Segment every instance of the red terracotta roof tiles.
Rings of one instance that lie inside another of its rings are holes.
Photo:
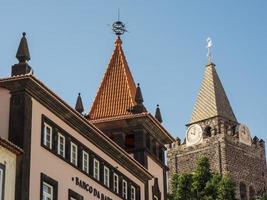
[[[122,49],[122,40],[118,37],[115,43],[115,48],[112,56],[109,63],[103,79],[89,113],[89,119],[91,120],[104,118],[118,116],[129,115],[130,113],[126,110],[132,107],[136,104],[134,99],[136,91],[136,87],[125,57],[124,53]]]

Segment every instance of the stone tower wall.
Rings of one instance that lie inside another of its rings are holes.
[[[187,147],[186,144],[181,144],[177,141],[168,147],[167,153],[168,165],[170,169],[169,172],[169,189],[171,189],[171,178],[174,173],[192,172],[195,168],[197,159],[204,155],[209,158],[211,168],[213,172],[224,174],[229,174],[233,179],[237,185],[237,189],[236,193],[238,198],[240,197],[239,190],[240,181],[247,185],[247,199],[249,199],[249,186],[253,187],[256,193],[264,189],[266,184],[266,164],[264,142],[255,142],[250,146],[240,143],[237,138],[224,134],[218,134],[204,139],[202,143],[194,146]]]
[[[237,197],[240,197],[240,183],[244,183],[246,185],[247,195],[247,199],[249,199],[250,188],[252,188],[256,193],[265,191],[266,185],[266,167],[265,150],[264,143],[256,142],[249,146],[241,143],[236,140],[233,140],[230,136],[226,136],[226,155],[227,171],[236,183],[237,191]]]

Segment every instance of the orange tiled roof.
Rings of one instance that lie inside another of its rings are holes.
[[[132,107],[136,104],[134,99],[136,91],[136,86],[126,60],[124,53],[122,49],[122,42],[119,36],[115,42],[115,48],[112,56],[109,63],[103,79],[89,113],[89,118],[91,120],[104,118],[118,116],[127,115],[131,114],[126,110]]]

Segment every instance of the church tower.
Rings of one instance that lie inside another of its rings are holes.
[[[208,157],[213,171],[223,175],[228,174],[232,177],[236,184],[237,192],[237,199],[245,200],[252,199],[258,193],[264,192],[266,188],[266,182],[265,178],[266,171],[265,144],[263,140],[260,140],[255,136],[252,140],[250,132],[247,126],[238,122],[233,111],[222,84],[216,71],[215,64],[211,62],[211,56],[210,49],[212,40],[208,39],[209,54],[209,62],[205,67],[204,78],[203,78],[190,121],[187,125],[187,129],[184,142],[182,144],[179,139],[170,146],[167,152],[168,161],[168,165],[170,169],[169,178],[175,173],[192,172],[195,167],[196,161],[199,157],[204,156]]]
[[[120,21],[118,21],[113,24],[113,30],[117,36],[115,43],[115,47],[102,81],[99,88],[88,115],[88,120],[95,125],[136,160],[154,176],[153,180],[149,181],[147,184],[149,191],[146,195],[146,199],[157,200],[163,200],[167,199],[167,178],[166,173],[168,168],[165,164],[165,153],[166,149],[165,145],[174,142],[173,138],[165,128],[161,124],[162,120],[159,107],[157,107],[155,117],[146,110],[140,84],[136,84],[131,73],[122,48],[122,43],[121,36],[125,31],[125,25]]]

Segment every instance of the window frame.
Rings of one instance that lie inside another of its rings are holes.
[[[40,184],[40,199],[43,200],[43,184],[45,184],[52,187],[53,189],[53,195],[52,200],[58,200],[58,182],[55,180],[46,175],[47,174],[41,173]]]
[[[99,181],[100,179],[100,161],[95,158],[94,157],[93,168],[93,178]],[[96,164],[95,166],[96,162],[98,167],[97,168],[97,174],[95,173],[96,171]]]
[[[119,194],[119,178],[118,174],[114,173],[113,174],[113,191],[117,194]],[[116,176],[116,180],[115,178]]]
[[[0,169],[2,172],[2,177],[1,175],[2,181],[0,178],[0,188],[1,194],[0,192],[1,197],[0,195],[0,200],[4,200],[5,190],[5,174],[6,168],[4,164],[0,163]]]
[[[130,195],[130,200],[136,200],[136,188],[132,185],[131,184]]]
[[[127,182],[124,178],[122,181],[122,197],[126,199],[127,199],[128,195],[128,187],[127,189],[128,185]]]
[[[58,132],[57,147],[57,154],[63,157],[64,159],[66,155],[66,139],[64,135],[62,133]],[[63,147],[62,152],[63,150],[63,156],[61,153],[61,140],[59,139],[63,139]]]
[[[42,186],[43,190],[42,188],[42,200],[47,200],[47,198],[53,199],[54,197],[54,187],[48,183],[44,181],[42,182]],[[44,191],[44,186],[47,186],[45,187],[50,188],[51,192],[52,193],[48,193]],[[46,197],[44,198],[43,199],[44,196]],[[44,195],[45,193],[46,195]]]
[[[103,176],[103,182],[106,187],[110,187],[110,169],[106,166],[104,166],[104,170],[102,171],[104,171]],[[107,175],[106,173],[107,171]]]
[[[89,174],[89,153],[87,151],[83,150],[82,151],[82,170],[88,174]],[[86,165],[87,165],[85,169],[85,154],[87,157]]]
[[[70,144],[70,163],[76,166],[77,166],[78,162],[78,145],[71,141]],[[75,160],[74,161],[76,162],[73,162],[74,156],[73,158],[73,153],[75,153]],[[73,148],[74,146],[76,150],[74,151],[76,152],[73,152]]]
[[[48,148],[52,150],[53,144],[52,146],[53,142],[52,144],[53,141],[52,139],[53,137],[53,130],[52,125],[51,127],[48,123],[44,122],[43,131],[43,145]],[[50,130],[50,134],[49,132],[50,135],[49,146],[47,142],[47,137],[48,133],[47,132],[47,128],[51,129]]]
[[[79,194],[70,189],[68,191],[68,200],[74,200],[72,199],[77,200],[83,200],[84,199],[83,196],[82,196]]]

